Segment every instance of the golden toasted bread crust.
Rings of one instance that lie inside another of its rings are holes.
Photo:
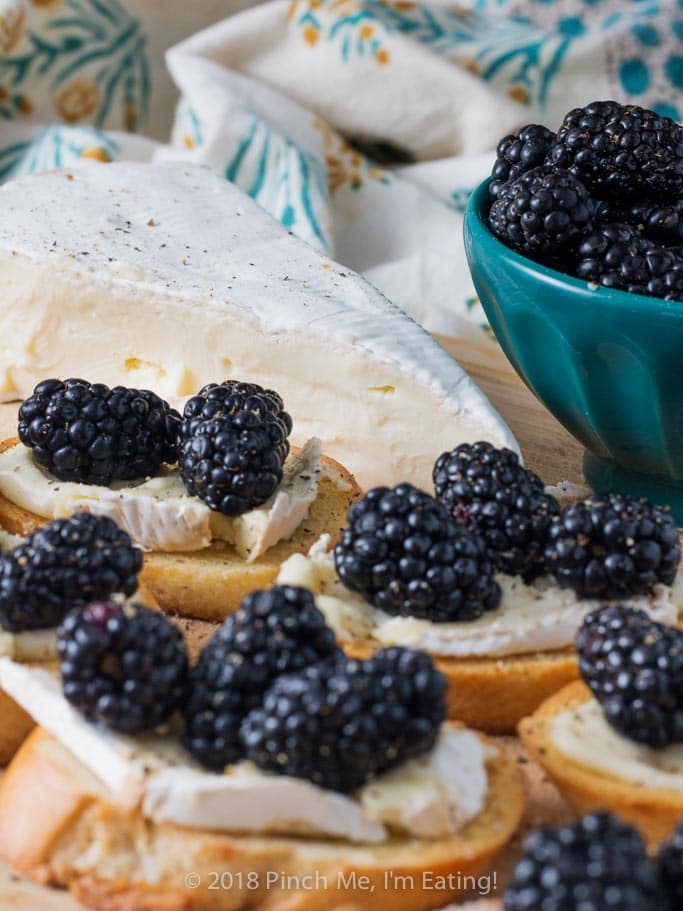
[[[216,542],[204,550],[190,553],[147,553],[141,577],[166,612],[212,621],[220,621],[235,611],[245,595],[252,591],[272,584],[277,576],[282,562],[295,553],[305,553],[322,534],[328,533],[335,544],[346,524],[346,515],[351,504],[361,496],[361,491],[352,475],[333,459],[323,457],[324,474],[320,482],[318,497],[311,507],[308,516],[289,541],[282,541],[253,563],[248,564],[227,544]],[[46,523],[45,519],[22,509],[0,495],[0,526],[10,533],[26,535]],[[0,453],[18,443],[17,438],[0,442]]]
[[[515,832],[522,815],[524,802],[518,767],[511,758],[499,755],[489,761],[489,790],[485,809],[454,838],[431,842],[395,838],[379,846],[357,846],[338,841],[297,838],[224,835],[146,821],[137,813],[112,805],[103,786],[56,740],[39,728],[27,739],[0,783],[0,854],[19,870],[39,881],[69,887],[77,898],[96,911],[296,911],[427,911],[451,902],[467,884],[465,877],[478,875]],[[435,887],[425,889],[425,875]]]
[[[496,658],[457,658],[435,657],[435,663],[448,679],[448,717],[490,734],[514,734],[521,718],[531,713],[548,697],[578,677],[578,663],[573,649],[561,651]],[[373,649],[366,646],[355,646],[345,650],[357,658],[369,657]]]
[[[669,835],[673,827],[683,819],[683,792],[669,789],[659,789],[635,785],[578,763],[564,756],[555,746],[552,737],[552,724],[559,714],[576,707],[593,698],[587,686],[582,681],[576,681],[551,697],[530,717],[524,719],[519,726],[519,733],[525,745],[553,779],[564,796],[579,814],[601,809],[610,811],[639,829],[650,844],[657,845]]]
[[[8,764],[21,744],[34,726],[33,720],[13,699],[2,690],[0,690],[0,767]]]

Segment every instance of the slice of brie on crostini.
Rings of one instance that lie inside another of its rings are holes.
[[[177,469],[164,470],[160,475],[137,482],[115,482],[109,487],[57,480],[36,463],[29,448],[19,444],[0,452],[0,494],[26,511],[48,520],[69,516],[80,510],[109,517],[128,533],[133,541],[145,551],[190,552],[207,548],[215,539],[231,544],[242,558],[251,563],[279,542],[290,538],[308,515],[310,507],[318,495],[319,483],[324,471],[320,441],[313,437],[300,450],[290,453],[283,467],[283,478],[277,490],[269,500],[239,516],[229,517],[212,510],[200,498],[189,495]]]
[[[306,555],[293,555],[282,565],[277,584],[302,585],[315,593],[316,602],[343,645],[355,645],[371,643],[378,647],[397,645],[421,649],[437,657],[456,658],[496,658],[567,649],[572,645],[577,631],[585,615],[608,603],[579,598],[572,590],[558,587],[548,575],[527,584],[519,577],[498,573],[495,578],[502,590],[501,606],[472,621],[438,622],[410,617],[392,616],[376,608],[345,587],[337,575],[329,537],[323,536]],[[652,620],[674,625],[683,606],[683,581],[679,575],[672,586],[656,585],[652,596],[635,596],[620,602],[646,611]]]
[[[58,671],[31,667],[0,657],[0,686],[42,727],[58,739],[106,785],[115,801],[132,808],[140,806],[145,817],[156,822],[171,822],[192,828],[235,832],[321,835],[361,843],[387,842],[392,832],[419,839],[445,838],[455,834],[484,808],[487,791],[487,763],[497,752],[469,730],[444,725],[434,750],[381,775],[349,796],[324,789],[305,780],[263,772],[247,761],[240,761],[221,774],[204,771],[178,744],[177,737],[149,734],[131,737],[116,734],[86,720],[64,699]]]

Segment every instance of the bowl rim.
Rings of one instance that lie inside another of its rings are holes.
[[[484,204],[488,202],[488,188],[493,178],[487,177],[473,189],[468,200],[464,218],[464,224],[474,240],[482,239],[500,249],[502,255],[512,261],[515,266],[535,275],[543,281],[555,284],[561,283],[584,297],[590,296],[591,301],[602,306],[609,306],[616,310],[626,308],[632,311],[641,310],[652,317],[653,306],[663,313],[679,311],[683,317],[683,301],[667,301],[661,298],[613,289],[603,287],[564,273],[526,257],[506,245],[492,233],[482,215]]]

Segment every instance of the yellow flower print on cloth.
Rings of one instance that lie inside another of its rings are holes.
[[[354,57],[365,57],[373,60],[379,65],[387,65],[390,61],[390,54],[385,45],[384,38],[385,31],[382,24],[365,5],[354,0],[292,0],[288,8],[287,17],[299,30],[304,41],[312,47],[321,42],[338,44],[344,60]]]
[[[28,0],[0,0],[0,118],[13,119],[32,112],[36,105],[42,114],[68,123],[93,122],[97,127],[113,122],[129,130],[136,130],[148,115],[151,82],[147,52],[147,38],[140,22],[117,0],[58,0],[28,4]]]
[[[389,172],[375,164],[355,149],[322,119],[316,118],[313,122],[313,126],[321,135],[323,139],[324,151],[330,194],[334,194],[343,187],[347,187],[353,190],[359,190],[367,179],[389,184],[391,178]]]
[[[26,10],[24,0],[0,0],[0,56],[7,54],[15,47],[23,33],[26,21]]]

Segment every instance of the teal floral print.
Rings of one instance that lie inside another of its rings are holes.
[[[680,103],[675,97],[683,88],[683,53],[671,52],[671,38],[683,45],[683,12],[679,21],[671,21],[671,4],[638,0],[498,0],[476,0],[465,5],[388,0],[292,0],[287,17],[294,22],[305,42],[314,47],[324,42],[337,48],[344,62],[372,56],[378,64],[392,65],[391,36],[403,35],[427,47],[433,52],[467,68],[475,75],[503,89],[514,101],[544,109],[574,48],[584,41],[610,46],[607,60],[619,97],[639,100],[670,116],[681,116]],[[666,89],[655,97],[647,96],[662,85]]]
[[[109,136],[91,127],[71,127],[55,126],[44,129],[36,138],[22,142],[18,142],[0,150],[0,183],[25,174],[72,166],[89,159],[102,162],[109,162],[119,157],[120,151],[118,144]]]
[[[51,92],[56,112],[61,119],[69,123],[87,120],[101,127],[114,107],[122,111],[126,129],[136,130],[147,118],[151,86],[145,36],[137,19],[130,15],[118,0],[65,0],[63,11],[49,20],[43,29],[30,28],[10,53],[0,57],[0,111],[0,117],[12,118],[31,109],[30,95],[45,79],[47,89]]]
[[[452,192],[449,202],[451,206],[459,212],[464,213],[466,209],[469,199],[473,191],[473,188],[458,188]]]
[[[174,131],[177,136],[184,147],[190,149],[202,146],[204,141],[202,125],[199,117],[186,98],[182,97],[178,104],[176,115],[176,125]]]
[[[329,194],[326,169],[323,162],[259,119],[255,117],[237,145],[225,168],[225,177],[246,192],[286,227],[310,243],[327,251],[331,250],[331,239],[326,221],[329,210]]]

